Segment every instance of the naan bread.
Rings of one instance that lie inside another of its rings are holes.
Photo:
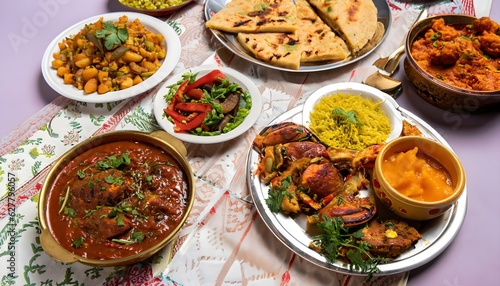
[[[346,59],[350,53],[345,41],[334,33],[330,27],[323,22],[306,0],[296,0],[297,6],[298,28],[299,42],[302,47],[301,63],[324,61],[338,61]]]
[[[254,57],[267,63],[273,65],[295,70],[299,69],[301,57],[302,49],[299,43],[298,36],[294,33],[237,33],[237,39],[242,46],[251,53]]]
[[[227,3],[226,7],[222,9],[211,17],[206,23],[205,27],[231,33],[237,33],[241,32],[248,33],[287,32],[293,33],[297,30],[296,21],[296,7],[292,0],[233,0]]]
[[[321,18],[336,32],[345,40],[352,54],[358,53],[373,37],[377,28],[377,9],[372,0],[308,0],[310,4],[316,8],[319,13]]]

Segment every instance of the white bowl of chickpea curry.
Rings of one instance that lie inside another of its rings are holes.
[[[41,65],[43,75],[48,84],[57,92],[66,97],[79,101],[97,103],[118,101],[138,95],[152,88],[162,81],[173,70],[180,58],[181,48],[179,37],[172,28],[156,18],[138,13],[120,12],[94,16],[78,23],[67,29],[53,40],[44,53]]]

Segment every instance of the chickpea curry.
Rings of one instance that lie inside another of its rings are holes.
[[[475,20],[472,24],[464,25],[456,25],[446,24],[443,18],[434,19],[432,25],[425,33],[422,38],[416,39],[411,48],[411,54],[421,68],[434,77],[443,81],[447,84],[458,88],[481,91],[489,91],[500,90],[500,25],[486,16]]]
[[[137,85],[152,75],[159,69],[166,54],[166,49],[163,35],[150,31],[137,19],[130,21],[127,16],[121,16],[117,22],[105,21],[101,18],[96,22],[87,25],[74,36],[66,38],[58,44],[60,51],[53,53],[52,68],[57,70],[57,75],[62,78],[64,83],[72,85],[86,94],[97,93],[102,94],[112,91],[122,90]]]
[[[48,197],[47,217],[52,234],[62,247],[73,253],[86,258],[103,260],[121,258],[136,254],[149,248],[165,239],[181,222],[187,211],[189,191],[187,175],[179,164],[172,156],[149,144],[129,141],[119,141],[98,146],[88,150],[67,164],[57,177]]]

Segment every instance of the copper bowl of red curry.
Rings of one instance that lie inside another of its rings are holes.
[[[90,138],[77,145],[61,156],[50,169],[41,191],[38,207],[41,232],[41,244],[46,253],[55,259],[64,263],[80,262],[88,265],[101,266],[115,266],[132,264],[148,258],[173,241],[187,219],[194,202],[195,188],[193,173],[186,157],[187,151],[181,141],[162,131],[147,133],[136,131],[114,131]]]
[[[418,95],[432,105],[454,113],[475,113],[496,110],[500,105],[500,87],[491,84],[495,82],[500,83],[500,70],[493,72],[487,70],[493,68],[500,69],[500,54],[491,55],[486,53],[480,42],[485,41],[483,45],[488,46],[484,37],[484,31],[479,34],[480,28],[474,27],[474,22],[478,18],[470,16],[469,15],[441,15],[430,17],[418,22],[410,29],[406,38],[404,69],[407,77],[414,86]],[[436,20],[444,20],[444,28],[449,30],[432,29]],[[458,31],[455,39],[450,38],[449,29]],[[477,47],[475,51],[469,48],[473,46]],[[498,39],[500,44],[500,36],[495,35]]]

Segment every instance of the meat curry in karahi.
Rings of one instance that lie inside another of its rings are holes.
[[[183,218],[188,208],[189,182],[186,174],[179,163],[169,154],[158,148],[142,142],[120,141],[104,144],[90,149],[68,163],[58,175],[48,197],[47,216],[51,231],[58,243],[67,250],[84,258],[101,260],[121,258],[136,254],[149,248],[165,239],[175,228]]]
[[[423,36],[415,41],[411,48],[411,55],[422,69],[434,77],[439,79],[452,86],[465,89],[481,91],[489,91],[500,90],[500,25],[486,16],[475,20],[471,25],[456,25],[446,24],[443,18],[434,19],[432,25]]]

